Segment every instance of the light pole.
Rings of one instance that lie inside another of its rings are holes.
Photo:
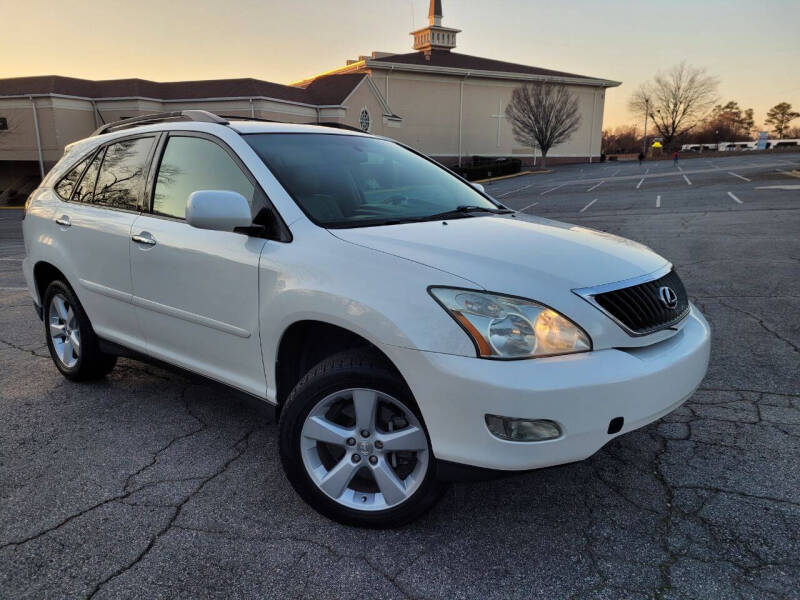
[[[649,98],[645,98],[645,115],[644,130],[642,146],[642,154],[646,156],[647,134],[647,121],[649,110]]]

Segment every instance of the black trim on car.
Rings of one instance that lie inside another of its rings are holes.
[[[691,303],[682,281],[678,277],[673,265],[669,263],[656,271],[639,276],[619,281],[583,288],[574,288],[572,292],[599,310],[613,321],[626,333],[632,337],[639,337],[651,335],[660,331],[671,328],[685,319],[691,311]],[[686,302],[686,307],[672,318],[643,330],[637,330],[630,327],[611,311],[598,302],[597,297],[607,293],[636,288],[644,284],[649,284],[657,282],[673,274],[678,280],[681,288],[680,293]]]
[[[481,467],[443,460],[436,460],[436,478],[441,481],[452,482],[475,482],[492,480],[511,477],[527,473],[538,469],[516,470],[503,470]]]
[[[98,345],[101,352],[142,362],[184,376],[196,377],[206,382],[222,386],[233,392],[247,403],[274,411],[278,405],[265,398],[212,378],[205,374],[196,372],[191,370],[156,358],[118,343],[98,337]]]

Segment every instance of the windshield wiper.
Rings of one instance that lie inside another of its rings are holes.
[[[324,226],[331,228],[345,228],[379,226],[402,224],[458,218],[469,217],[473,213],[507,214],[515,212],[503,206],[499,206],[495,209],[491,208],[473,205],[459,205],[454,209],[425,216],[391,217],[380,219],[373,219],[362,221],[345,221],[328,223]]]
[[[454,209],[431,215],[424,217],[424,220],[434,220],[464,216],[477,212],[496,214],[507,214],[513,212],[509,209],[499,207],[495,208],[491,208],[473,205],[459,205]]]

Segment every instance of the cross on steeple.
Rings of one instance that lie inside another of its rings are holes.
[[[441,0],[430,0],[428,19],[429,23],[428,27],[411,32],[414,37],[414,49],[421,51],[429,56],[432,50],[440,50],[449,51],[456,47],[456,35],[460,30],[441,26],[442,18],[442,4]]]

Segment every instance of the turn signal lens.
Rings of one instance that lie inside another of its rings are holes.
[[[578,326],[563,315],[534,301],[488,293],[447,288],[431,288],[430,293],[464,329],[475,344],[478,356],[488,358],[531,358],[587,351],[591,349],[591,342],[587,334]]]
[[[561,436],[561,430],[556,422],[549,420],[530,420],[513,418],[487,414],[485,418],[486,424],[490,432],[496,437],[507,441],[524,442],[534,442],[555,439]]]
[[[535,321],[534,328],[539,349],[542,353],[551,354],[557,354],[574,351],[576,349],[588,349],[589,345],[585,334],[567,319],[558,313],[549,308],[542,311]]]

